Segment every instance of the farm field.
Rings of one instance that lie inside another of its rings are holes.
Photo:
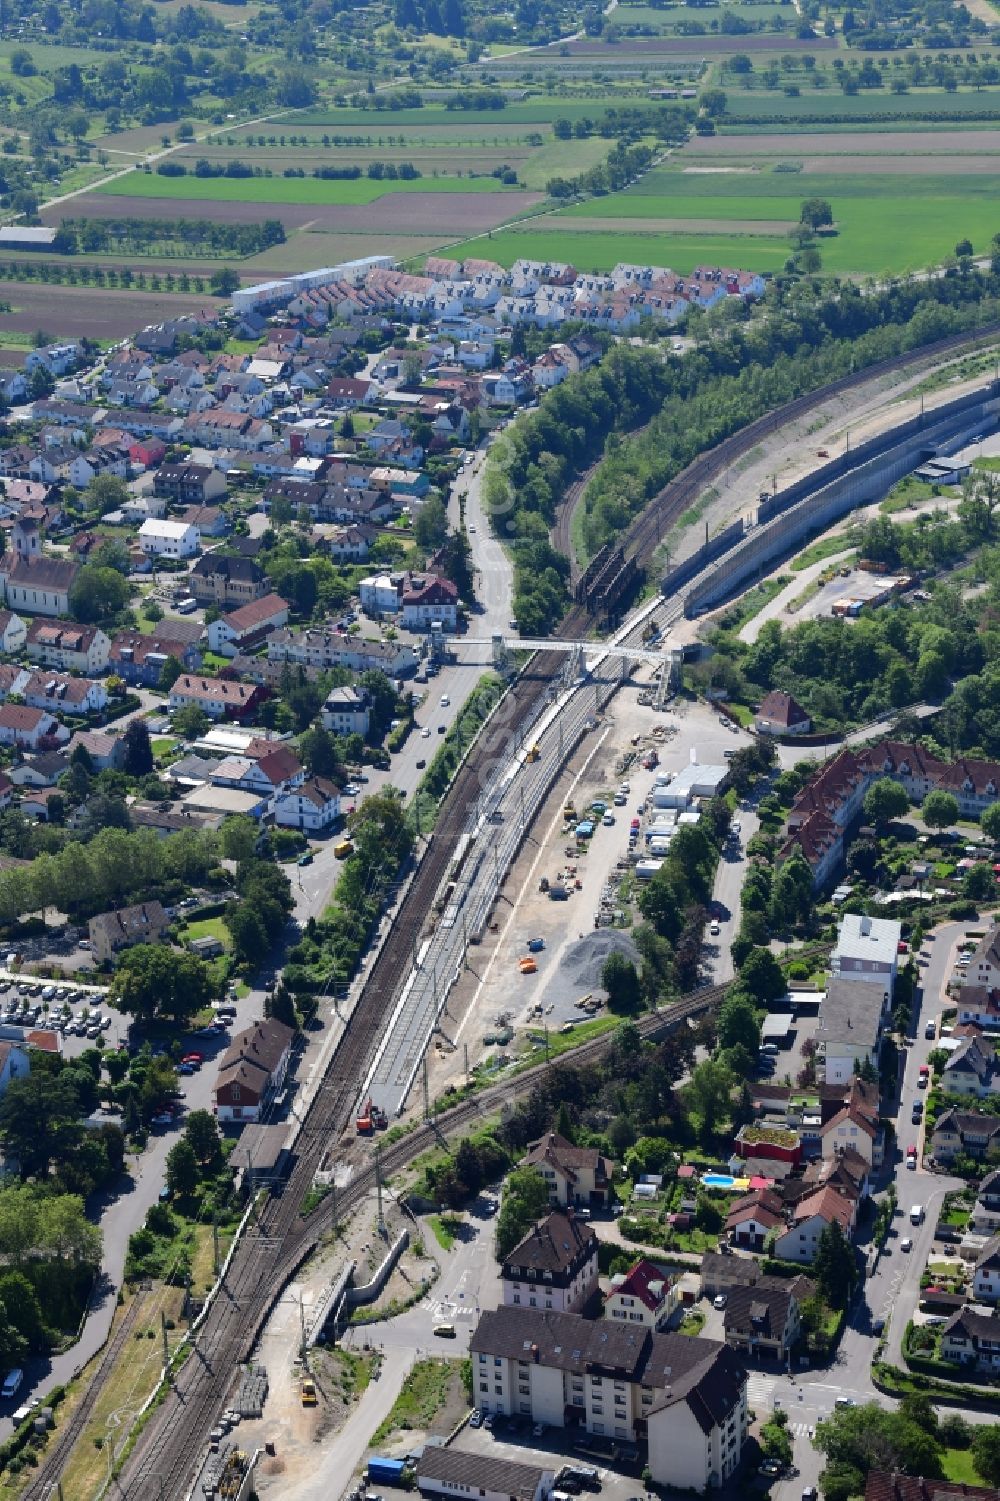
[[[849,131],[808,139],[832,154],[806,158],[782,151],[781,164],[805,169],[780,171],[769,157],[757,168],[748,157],[753,143],[739,136],[734,156],[726,156],[727,137],[693,140],[676,153],[670,166],[654,169],[633,187],[534,218],[528,226],[513,226],[493,241],[491,253],[503,260],[507,246],[519,245],[514,256],[535,254],[530,245],[544,245],[546,254],[586,269],[602,270],[622,259],[645,259],[685,272],[705,259],[752,270],[780,270],[791,249],[787,233],[798,221],[802,200],[816,196],[831,202],[837,233],[821,236],[818,243],[825,272],[846,275],[897,274],[935,264],[952,254],[957,241],[968,236],[977,252],[986,252],[998,227],[996,200],[1000,184],[1000,132],[978,131],[971,136],[978,154],[951,153],[939,134],[926,135],[928,154],[920,155],[911,139],[908,156],[876,154],[880,137],[866,134],[858,143]],[[900,132],[891,132],[885,139],[898,152]],[[850,171],[844,171],[844,156],[850,156]],[[844,144],[834,157],[835,140]],[[856,143],[863,154],[852,155]]]
[[[929,89],[913,89],[909,94],[897,95],[875,90],[853,96],[830,90],[824,93],[801,93],[799,97],[778,96],[765,92],[744,92],[729,88],[727,92],[726,131],[742,123],[766,122],[771,128],[801,129],[800,121],[816,124],[862,121],[873,117],[891,126],[915,116],[952,123],[957,116],[981,120],[1000,119],[1000,93],[996,89],[968,90],[951,93]]]
[[[15,311],[0,315],[0,345],[6,332],[31,335],[39,329],[63,337],[90,337],[95,339],[114,340],[169,317],[210,307],[213,299],[202,295],[114,291],[47,284],[23,283],[0,280],[0,300],[9,301]]]
[[[904,130],[872,126],[854,129],[831,130],[818,127],[813,131],[729,133],[713,136],[695,136],[683,148],[683,160],[687,164],[704,161],[708,165],[737,158],[793,160],[797,157],[823,155],[854,158],[866,155],[886,156],[911,154],[917,162],[929,157],[950,157],[969,154],[1000,155],[1000,128],[970,127],[964,128],[929,127],[915,143],[913,128]],[[858,170],[859,163],[852,160],[851,171]]]
[[[618,5],[608,29],[621,35],[636,26],[665,36],[671,34],[690,24],[693,18],[705,26],[704,13],[699,7],[685,5],[673,5],[665,9],[657,9],[647,5],[626,5]],[[757,27],[764,26],[772,30],[794,30],[798,20],[794,6],[789,3],[759,3],[728,6],[712,12],[710,24],[717,30],[729,17],[736,15]],[[714,32],[704,39],[709,42],[714,39]]]
[[[388,181],[365,178],[350,180],[325,180],[310,178],[230,178],[164,177],[155,173],[135,172],[111,181],[97,191],[101,194],[126,198],[221,203],[337,205],[341,206],[366,205],[385,195],[433,193],[489,194],[507,192],[498,180],[491,177],[473,179],[450,177],[433,179],[433,186],[426,179]]]

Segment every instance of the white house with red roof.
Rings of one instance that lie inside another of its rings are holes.
[[[218,656],[233,657],[264,640],[272,632],[288,623],[289,604],[277,594],[272,592],[214,620],[207,629],[209,649]]]
[[[325,777],[314,777],[288,788],[277,795],[272,806],[275,825],[296,829],[304,833],[321,833],[330,829],[340,816],[340,788]]]
[[[447,630],[454,630],[457,624],[459,597],[456,585],[441,576],[431,574],[422,576],[414,575],[400,596],[401,624],[410,630],[425,630],[433,624],[438,624]]]
[[[778,1259],[809,1264],[815,1259],[821,1235],[833,1223],[838,1223],[846,1238],[850,1238],[856,1218],[857,1205],[837,1192],[835,1188],[827,1186],[799,1202],[792,1211],[790,1227],[784,1233],[775,1237],[773,1253]]]
[[[24,705],[5,703],[0,708],[0,743],[28,750],[36,750],[44,744],[62,744],[70,739],[70,731],[46,711]]]
[[[679,1282],[664,1268],[660,1268],[644,1257],[626,1274],[618,1274],[612,1277],[610,1291],[605,1301],[604,1316],[632,1325],[641,1325],[654,1330],[660,1330],[665,1326],[679,1302]]]

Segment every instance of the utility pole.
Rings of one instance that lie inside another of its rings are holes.
[[[423,1102],[424,1112],[424,1121],[428,1120],[430,1116],[429,1083],[428,1074],[427,1056],[425,1052],[423,1059],[422,1070]]]
[[[163,1348],[163,1360],[164,1368],[169,1372],[170,1359],[169,1354],[168,1333],[167,1329],[165,1312],[161,1309],[160,1313],[162,1342]]]
[[[300,1321],[300,1357],[303,1365],[307,1365],[307,1348],[304,1309],[301,1291],[298,1297],[298,1301]]]
[[[469,1082],[469,1058],[468,1043],[463,1044],[464,1054],[464,1067],[466,1083],[467,1085]]]
[[[217,1213],[213,1212],[212,1230],[213,1238],[213,1263],[215,1276],[218,1277],[220,1272],[220,1250],[218,1220]]]
[[[550,1060],[549,1047],[549,1032],[547,1019],[543,1022],[544,1034],[544,1041],[545,1057],[547,1064]]]
[[[376,1144],[375,1151],[375,1167],[377,1198],[378,1228],[380,1234],[384,1234],[385,1229],[383,1211],[381,1164],[381,1149],[380,1144]]]

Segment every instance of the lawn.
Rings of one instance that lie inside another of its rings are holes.
[[[376,1447],[397,1429],[426,1429],[446,1403],[450,1385],[459,1368],[456,1362],[443,1359],[427,1359],[416,1362],[404,1382],[399,1396],[389,1414],[372,1436],[372,1447]]]
[[[431,1214],[428,1218],[428,1223],[441,1249],[447,1252],[451,1250],[455,1243],[455,1232],[460,1222],[456,1216],[452,1215],[444,1216]]]
[[[219,202],[246,202],[266,204],[366,205],[389,193],[435,192],[484,193],[503,192],[503,185],[495,178],[426,177],[414,180],[379,180],[364,178],[349,180],[325,180],[309,178],[200,178],[192,176],[173,178],[137,170],[94,190],[110,196]]]
[[[948,1448],[943,1451],[941,1458],[944,1475],[948,1481],[976,1486],[981,1486],[985,1483],[974,1467],[970,1450],[964,1450]]]
[[[232,941],[227,927],[221,917],[214,917],[199,920],[186,924],[183,931],[183,938],[188,942],[205,937],[217,939],[221,943],[227,953],[231,948]]]

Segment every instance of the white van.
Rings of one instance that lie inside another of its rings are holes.
[[[923,1222],[924,1212],[922,1206],[918,1204],[914,1204],[910,1211],[910,1222],[914,1225],[919,1225]]]
[[[23,1381],[23,1370],[19,1368],[14,1368],[6,1376],[0,1389],[0,1397],[9,1400],[15,1396]]]

